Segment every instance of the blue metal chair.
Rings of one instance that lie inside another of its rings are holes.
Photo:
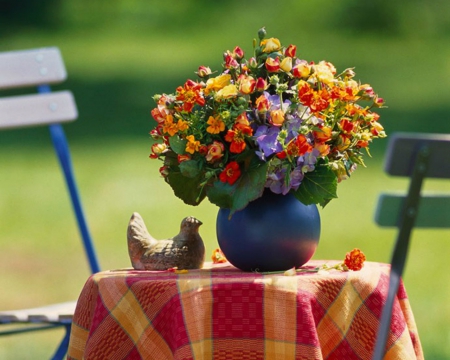
[[[67,76],[65,67],[60,53],[57,48],[44,48],[34,50],[16,51],[0,53],[0,89],[21,88],[36,86],[38,90],[37,94],[4,97],[0,99],[0,129],[48,125],[53,145],[61,166],[70,196],[84,248],[86,253],[91,272],[94,273],[100,271],[99,264],[82,208],[73,171],[69,149],[61,123],[75,120],[78,115],[73,95],[70,91],[62,91],[52,92],[49,85],[63,82]],[[76,301],[72,301],[31,309],[0,311],[0,325],[7,324],[20,324],[21,326],[17,328],[0,331],[0,336],[12,335],[20,333],[61,327],[65,328],[65,334],[52,359],[63,359],[67,351],[73,314],[76,306]]]
[[[392,256],[388,295],[384,306],[375,349],[373,359],[381,360],[386,352],[386,342],[390,328],[393,304],[397,293],[407,258],[410,237],[413,227],[432,228],[450,228],[450,194],[444,195],[421,195],[421,189],[425,178],[445,178],[450,179],[450,135],[433,134],[398,133],[391,136],[387,151],[385,169],[388,174],[396,176],[403,176],[411,178],[407,195],[382,194],[379,199],[375,219],[380,226],[398,227],[398,234]]]

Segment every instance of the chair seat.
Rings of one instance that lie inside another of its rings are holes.
[[[17,310],[4,311],[0,311],[0,323],[70,323],[72,320],[76,305],[76,301],[71,301],[69,302],[59,303],[41,307]]]

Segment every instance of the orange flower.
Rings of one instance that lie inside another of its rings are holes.
[[[347,253],[344,261],[344,265],[350,270],[356,271],[361,270],[363,266],[366,259],[364,253],[360,250],[356,248],[349,252]]]
[[[311,88],[307,82],[301,81],[299,84],[299,92],[298,94],[300,102],[304,105],[309,107],[313,112],[317,112],[325,110],[329,104],[330,94],[326,89],[322,89],[317,91]]]
[[[190,135],[186,137],[186,140],[188,140],[188,142],[186,145],[185,151],[191,154],[193,154],[200,149],[200,142],[196,140],[195,139],[193,135]]]
[[[179,86],[176,90],[177,95],[176,98],[177,101],[182,101],[183,103],[181,110],[188,112],[191,112],[195,104],[202,106],[206,105],[205,104],[205,100],[200,91],[202,87],[202,85],[191,80],[187,80],[183,87]]]
[[[219,134],[220,132],[225,130],[225,124],[221,119],[221,118],[217,116],[217,117],[210,116],[208,120],[207,119],[207,124],[209,125],[206,130],[208,133],[213,134]]]
[[[319,129],[321,130],[314,130],[313,133],[314,138],[316,142],[320,143],[324,143],[331,139],[332,137],[332,128],[328,126],[319,126]]]
[[[221,249],[218,248],[213,251],[212,256],[211,258],[214,264],[223,263],[227,262],[227,260],[225,256],[221,250]]]
[[[308,152],[312,150],[312,146],[308,143],[307,139],[303,134],[299,134],[297,137],[288,144],[286,150],[283,151],[277,154],[278,158],[282,159],[286,158],[287,155],[291,156],[296,157],[303,155]]]
[[[233,185],[237,180],[240,177],[241,173],[239,166],[239,164],[235,161],[231,161],[220,174],[219,177],[220,181],[221,181],[225,183],[227,182],[231,185]]]
[[[174,123],[173,118],[173,117],[170,113],[166,118],[163,127],[163,132],[169,134],[170,136],[174,136],[178,131],[178,128],[176,123]]]

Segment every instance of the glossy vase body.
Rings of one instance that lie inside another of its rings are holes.
[[[220,209],[217,218],[216,229],[219,246],[230,263],[244,271],[279,271],[302,266],[311,259],[318,245],[320,234],[320,216],[316,205],[304,205],[291,194],[285,195],[279,195],[266,190],[261,198],[249,203],[246,208],[235,213],[229,218],[229,209]]]

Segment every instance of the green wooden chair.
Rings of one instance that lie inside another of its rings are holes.
[[[64,175],[83,244],[88,260],[91,272],[94,273],[100,270],[94,247],[83,212],[73,172],[69,149],[61,123],[74,121],[78,115],[73,95],[70,91],[51,91],[50,84],[61,83],[66,79],[66,70],[60,53],[57,48],[44,48],[34,50],[16,51],[0,53],[0,89],[37,87],[38,93],[15,96],[7,96],[0,99],[0,130],[15,128],[48,125],[52,141]],[[8,324],[7,328],[0,331],[0,336],[11,335],[27,332],[62,327],[66,330],[64,338],[54,354],[53,359],[63,359],[67,351],[73,314],[75,309],[76,300],[62,303],[28,309],[0,311],[0,325]],[[11,324],[20,324],[17,328],[10,329]]]
[[[391,135],[387,150],[385,170],[389,175],[409,177],[410,181],[409,189],[407,195],[387,194],[382,194],[379,199],[375,217],[376,222],[381,226],[398,227],[398,234],[392,256],[388,295],[383,310],[373,360],[382,360],[386,350],[385,348],[391,321],[392,309],[406,262],[411,233],[414,227],[429,228],[450,228],[450,195],[429,195],[421,194],[422,185],[425,178],[445,178],[450,179],[450,135],[434,134],[399,133]]]

